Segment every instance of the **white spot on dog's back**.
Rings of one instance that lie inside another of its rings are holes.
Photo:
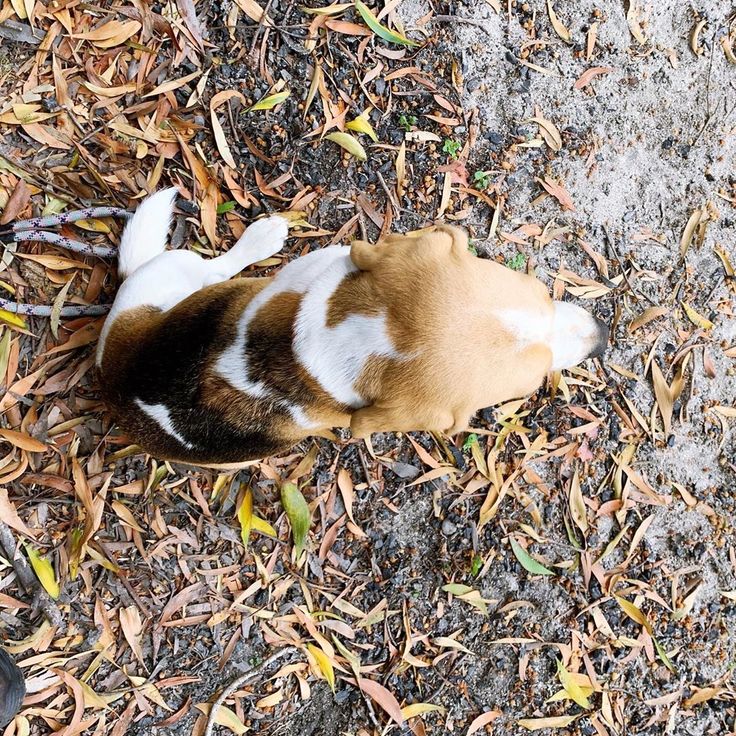
[[[289,292],[299,293],[303,295],[295,321],[295,336],[293,345],[295,357],[324,390],[337,402],[358,408],[364,404],[364,400],[355,392],[354,385],[370,357],[399,357],[388,335],[385,316],[369,317],[362,315],[352,315],[335,327],[327,327],[328,302],[345,277],[357,270],[350,257],[350,247],[339,246],[315,251],[292,262],[282,269],[275,279],[249,303],[239,321],[236,339],[219,357],[216,364],[217,372],[239,391],[255,397],[279,398],[261,382],[252,381],[249,377],[246,352],[248,326],[262,307],[278,294]]]
[[[357,270],[349,258],[334,265],[308,291],[302,299],[295,325],[294,351],[297,359],[326,392],[338,402],[357,409],[366,403],[353,387],[370,357],[400,357],[393,345],[388,334],[385,316],[350,315],[338,325],[334,327],[327,326],[329,300],[347,275]]]
[[[162,404],[151,405],[146,403],[139,399],[135,399],[136,403],[142,411],[143,411],[154,421],[160,426],[163,431],[175,439],[182,445],[189,450],[194,446],[189,442],[174,428],[170,413],[166,406]]]

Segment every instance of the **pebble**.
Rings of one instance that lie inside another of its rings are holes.
[[[454,523],[446,519],[447,520],[443,521],[441,529],[443,534],[447,536],[451,536],[456,533],[457,527]]]

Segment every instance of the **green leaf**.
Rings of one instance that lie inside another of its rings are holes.
[[[219,205],[216,209],[216,214],[221,215],[231,211],[235,208],[237,203],[232,200],[223,203]]]
[[[263,98],[248,109],[248,112],[263,110],[269,110],[273,108],[277,105],[285,101],[290,95],[290,90],[283,90],[283,91],[272,94]]]
[[[512,550],[520,564],[529,572],[533,574],[546,575],[553,575],[554,573],[529,555],[526,551],[513,537],[510,541]]]
[[[655,647],[659,657],[663,663],[673,674],[677,674],[676,668],[668,657],[664,649],[657,640],[656,638],[652,637]]]
[[[295,556],[297,561],[306,544],[306,539],[310,524],[311,518],[310,512],[306,501],[296,485],[294,483],[286,482],[281,486],[281,501],[292,528],[292,532],[295,548]]]
[[[467,451],[471,449],[474,443],[477,444],[478,440],[478,435],[474,433],[470,433],[464,442],[462,447],[463,451]]]
[[[327,139],[335,143],[336,143],[357,159],[363,161],[367,161],[367,155],[365,150],[358,140],[348,133],[336,132],[325,136]]]
[[[376,34],[385,40],[389,42],[412,47],[417,46],[417,43],[396,32],[392,31],[380,23],[377,18],[369,8],[360,0],[355,0],[355,7],[368,27]]]

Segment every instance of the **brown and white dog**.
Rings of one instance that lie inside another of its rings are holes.
[[[126,227],[120,244],[119,269],[123,282],[102,331],[97,356],[103,397],[127,435],[155,457],[222,468],[284,451],[306,436],[323,433],[332,427],[350,427],[355,438],[381,431],[432,430],[453,434],[466,429],[471,416],[479,409],[535,392],[549,371],[570,367],[605,349],[607,327],[580,307],[553,301],[539,280],[470,254],[466,232],[446,225],[416,237],[393,235],[374,245],[359,240],[350,246],[329,246],[292,261],[272,277],[230,279],[248,266],[279,252],[288,234],[287,220],[277,215],[254,222],[226,254],[207,260],[188,250],[165,251],[175,189],[157,192],[142,203]]]

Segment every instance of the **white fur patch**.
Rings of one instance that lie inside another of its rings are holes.
[[[350,258],[350,248],[345,246],[332,246],[303,256],[284,267],[271,284],[263,290],[249,303],[239,321],[236,339],[217,359],[216,371],[237,390],[255,397],[262,397],[266,387],[260,382],[250,380],[246,361],[247,333],[249,325],[261,307],[279,293],[294,292],[303,294],[295,325],[294,353],[297,359],[319,384],[336,401],[356,408],[362,406],[364,402],[354,389],[354,384],[369,358],[373,356],[399,357],[388,336],[384,316],[372,317],[352,315],[335,328],[327,328],[328,301],[346,276],[357,270]]]
[[[353,387],[368,360],[372,356],[400,358],[387,333],[385,315],[371,317],[363,315],[351,315],[335,327],[327,327],[328,304],[331,297],[346,276],[357,269],[349,258],[337,263],[322,275],[303,297],[295,323],[294,352],[298,360],[327,393],[338,402],[354,408],[362,407],[365,402]]]
[[[552,334],[552,322],[549,311],[510,308],[497,311],[494,315],[515,338],[521,347],[540,343],[549,345]]]
[[[184,439],[176,430],[173,425],[169,411],[165,405],[161,404],[151,405],[144,402],[136,398],[136,404],[153,420],[160,426],[163,431],[177,440],[180,444],[189,449],[193,448],[193,444]]]

